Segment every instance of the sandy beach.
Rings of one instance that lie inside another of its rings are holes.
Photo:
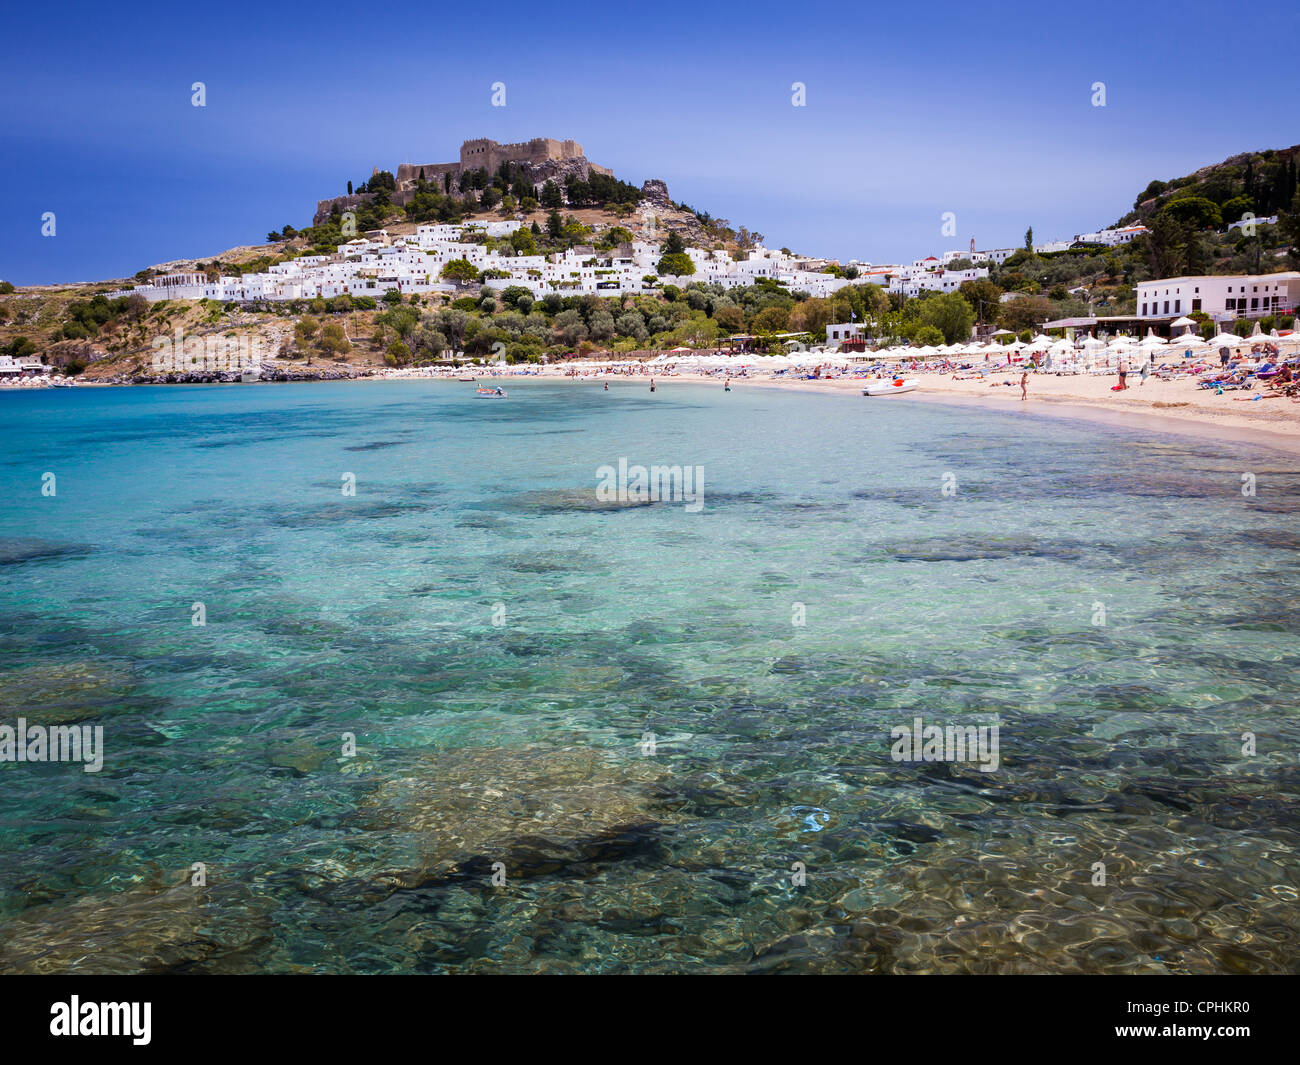
[[[1009,413],[1088,420],[1118,427],[1193,435],[1206,440],[1233,440],[1300,453],[1300,400],[1268,395],[1261,389],[1217,395],[1186,378],[1166,381],[1151,376],[1144,384],[1133,384],[1121,394],[1111,390],[1118,379],[1113,375],[1030,373],[1026,400],[1020,400],[1020,370],[991,374],[984,380],[956,379],[952,373],[922,373],[904,375],[919,382],[917,391],[897,398],[869,400],[863,402],[960,404],[999,409]],[[842,377],[816,379],[758,376],[730,378],[732,389],[769,388],[861,394],[864,378]],[[654,374],[655,384],[704,383],[723,388],[722,376],[691,371]],[[603,380],[648,382],[649,376],[607,375],[568,377],[549,368],[537,376],[599,385]]]
[[[951,374],[923,373],[907,376],[918,381],[918,390],[906,396],[865,402],[933,402],[981,406],[1019,413],[1091,420],[1107,424],[1156,431],[1193,434],[1203,439],[1248,441],[1300,454],[1300,402],[1285,398],[1249,398],[1262,395],[1262,391],[1215,394],[1187,380],[1162,381],[1152,376],[1144,385],[1132,384],[1123,394],[1110,391],[1117,379],[1112,375],[1078,375],[1030,374],[1027,400],[1020,400],[1020,372],[990,374],[988,380],[957,380]],[[782,387],[861,393],[862,379],[836,378],[817,380],[754,379],[733,380],[733,387]]]

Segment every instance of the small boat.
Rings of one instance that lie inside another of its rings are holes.
[[[492,388],[480,388],[476,390],[476,394],[477,398],[506,398],[507,394],[505,390],[499,387]]]
[[[476,379],[476,378],[472,376],[464,376],[456,378],[460,382],[473,383]]]
[[[918,386],[917,380],[907,380],[899,378],[886,380],[872,381],[863,388],[863,396],[881,396],[902,394],[916,390]]]

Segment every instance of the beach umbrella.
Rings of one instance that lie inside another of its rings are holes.
[[[1197,336],[1186,335],[1175,339],[1171,348],[1183,356],[1189,353],[1196,355],[1204,352],[1208,347],[1205,341]]]
[[[1222,346],[1235,347],[1243,346],[1249,342],[1246,339],[1235,335],[1221,332],[1215,336],[1208,342],[1210,346],[1218,348]]]

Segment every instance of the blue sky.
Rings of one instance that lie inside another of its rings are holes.
[[[459,9],[321,3],[284,10],[261,4],[9,7],[0,53],[0,91],[6,104],[0,135],[0,277],[23,285],[127,276],[150,264],[262,241],[268,229],[309,224],[315,202],[367,177],[374,165],[453,160],[466,137],[514,141],[540,135],[580,140],[590,157],[631,182],[662,177],[674,198],[764,233],[770,245],[846,259],[893,263],[957,247],[1018,245],[1031,224],[1038,239],[1065,237],[1114,222],[1151,178],[1169,179],[1234,153],[1300,142],[1293,115],[1298,77],[1277,51],[1235,48],[1222,6],[1203,4],[890,4],[488,4]],[[1285,5],[1268,10],[1270,40],[1295,41],[1300,14]],[[191,107],[191,84],[206,83],[207,107]],[[506,83],[506,107],[491,106],[492,83]],[[55,212],[56,236],[41,236],[41,215]],[[956,238],[939,233],[946,211],[956,214]],[[1105,82],[1106,107],[1092,107],[1093,83]],[[806,107],[791,106],[794,82],[806,85]]]

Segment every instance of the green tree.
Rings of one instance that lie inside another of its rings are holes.
[[[1144,191],[1137,198],[1134,203],[1134,208],[1139,208],[1141,204],[1158,196],[1166,190],[1167,186],[1165,182],[1158,180],[1152,180]]]
[[[1001,305],[998,314],[998,324],[1018,334],[1036,329],[1051,317],[1051,304],[1046,298],[1039,296],[1024,296],[1010,300]]]
[[[480,276],[478,269],[470,262],[462,258],[450,261],[443,266],[441,276],[443,280],[461,283],[468,283],[478,280]]]
[[[303,316],[295,325],[295,338],[300,349],[304,349],[310,345],[319,328],[319,323],[316,319],[309,316]]]
[[[616,332],[616,325],[613,316],[606,310],[602,309],[592,314],[588,323],[591,338],[595,340],[606,340],[614,336]]]
[[[920,321],[925,325],[932,326],[942,334],[945,341],[950,344],[969,339],[975,318],[975,312],[965,298],[957,293],[943,293],[924,300],[920,310]]]
[[[788,324],[791,331],[811,333],[815,338],[824,339],[827,325],[838,322],[849,317],[843,308],[831,299],[817,298],[809,298],[797,304],[790,313]]]
[[[680,276],[691,275],[695,273],[695,266],[690,257],[683,253],[669,253],[662,256],[657,265],[657,272],[661,275],[676,275]]]
[[[958,293],[970,306],[975,313],[976,320],[982,323],[994,321],[998,313],[1002,291],[998,285],[987,278],[978,278],[974,280],[965,282],[959,286]]]
[[[1158,278],[1176,276],[1182,272],[1186,263],[1189,234],[1188,227],[1179,221],[1174,214],[1161,209],[1152,220],[1147,234],[1140,238],[1141,244],[1138,250],[1143,253],[1154,276]]]
[[[517,255],[537,255],[536,243],[532,232],[528,229],[521,227],[511,234],[509,239],[512,247]]]
[[[715,307],[713,316],[723,331],[734,334],[741,332],[744,328],[744,312],[740,307],[734,306]]]
[[[351,350],[351,346],[341,325],[336,322],[327,323],[321,328],[320,339],[320,346],[323,351],[336,355],[346,354]]]
[[[1293,195],[1288,209],[1279,211],[1277,229],[1280,236],[1284,243],[1289,246],[1288,258],[1289,264],[1300,269],[1300,186]]]
[[[411,354],[409,347],[400,340],[395,339],[388,344],[385,353],[385,363],[390,366],[397,367],[404,366],[409,362]]]
[[[643,315],[636,311],[628,311],[618,317],[615,324],[619,334],[643,342],[649,335]]]
[[[752,331],[759,334],[780,333],[788,330],[790,315],[786,308],[778,306],[769,306],[759,311],[754,317],[752,324]]]
[[[579,311],[575,309],[561,311],[555,318],[554,325],[556,338],[566,346],[572,347],[588,337],[588,330]]]
[[[1223,223],[1223,215],[1219,205],[1204,197],[1187,196],[1173,199],[1164,204],[1156,217],[1164,216],[1184,225],[1199,229],[1220,227]]]
[[[563,195],[558,185],[552,180],[548,180],[543,187],[540,199],[541,206],[554,210],[560,208],[563,204]]]

